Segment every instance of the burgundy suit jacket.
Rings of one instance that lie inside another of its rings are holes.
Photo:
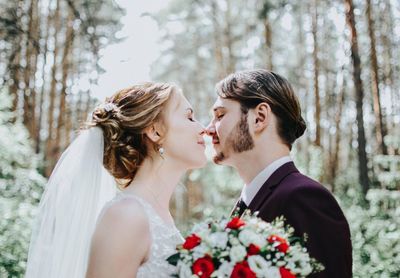
[[[300,173],[292,162],[288,162],[277,169],[263,185],[252,201],[249,205],[249,209],[253,212],[259,211],[259,216],[264,220],[269,222],[282,215],[285,217],[287,224],[290,224],[295,230],[295,235],[300,237],[307,233],[307,238],[306,246],[311,256],[315,258],[325,266],[325,270],[317,274],[309,276],[315,278],[345,278],[352,277],[352,254],[351,237],[348,223],[342,211],[334,197],[327,189],[317,182]]]

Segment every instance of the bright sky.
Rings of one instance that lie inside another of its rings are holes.
[[[150,17],[140,17],[143,12],[155,12],[167,6],[169,0],[148,0],[144,1],[138,0],[115,0],[118,4],[126,10],[126,14],[122,19],[123,29],[117,33],[117,37],[125,37],[126,39],[120,43],[111,45],[102,50],[100,64],[107,72],[99,76],[99,81],[98,86],[94,86],[90,89],[100,100],[104,100],[106,96],[109,96],[118,90],[139,82],[150,80],[150,67],[153,61],[158,57],[160,50],[158,46],[159,32],[157,25]]]

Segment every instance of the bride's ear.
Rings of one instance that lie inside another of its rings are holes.
[[[149,139],[154,143],[159,143],[162,138],[162,134],[161,130],[157,124],[153,124],[144,130],[144,132]]]

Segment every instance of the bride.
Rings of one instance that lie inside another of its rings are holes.
[[[168,277],[174,269],[165,260],[183,240],[175,225],[169,210],[169,203],[174,190],[180,179],[187,170],[204,166],[206,162],[203,126],[194,119],[193,110],[179,89],[173,85],[162,83],[146,83],[119,91],[94,111],[91,122],[64,153],[54,169],[40,203],[39,214],[32,236],[28,259],[26,277],[97,277]],[[120,185],[117,191],[115,181]]]

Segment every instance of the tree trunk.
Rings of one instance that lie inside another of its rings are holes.
[[[338,87],[339,91],[339,95],[337,97],[337,102],[336,106],[337,108],[334,119],[335,125],[335,131],[334,146],[332,158],[330,165],[331,167],[330,173],[332,189],[332,192],[335,192],[335,183],[336,175],[338,171],[339,164],[338,163],[339,159],[340,147],[341,134],[342,132],[340,127],[341,123],[343,107],[345,99],[345,92],[346,84],[344,80],[343,76],[341,78],[341,82]],[[343,71],[339,74],[343,75]]]
[[[84,121],[87,121],[93,105],[93,102],[90,94],[89,91],[86,91],[86,103],[84,111],[84,113],[83,117]]]
[[[69,106],[68,104],[66,108],[65,129],[65,143],[63,149],[70,145],[71,141],[71,135],[73,127],[72,116],[72,106],[70,102],[68,102]],[[71,103],[75,104],[74,102]],[[69,96],[72,97],[72,95]]]
[[[9,67],[10,77],[10,81],[11,83],[9,87],[9,91],[11,96],[13,97],[12,110],[16,112],[18,108],[19,98],[20,87],[21,71],[20,60],[21,62],[21,46],[18,45],[11,56],[10,57]]]
[[[367,163],[368,165],[366,150],[366,141],[364,128],[363,111],[363,104],[364,94],[362,82],[361,77],[361,64],[359,54],[357,36],[354,13],[354,9],[352,0],[344,0],[346,16],[346,21],[350,30],[351,56],[353,64],[353,75],[356,97],[357,122],[358,132],[357,131],[358,151],[359,173],[359,181],[362,187],[362,190],[365,196],[369,188],[369,183],[368,170]]]
[[[221,33],[220,27],[218,19],[219,17],[219,13],[218,4],[216,0],[211,1],[211,8],[213,27],[213,44],[214,54],[216,65],[216,78],[215,82],[220,80],[225,77],[224,66],[224,62],[222,50]]]
[[[43,84],[42,84],[39,96],[39,103],[38,105],[39,109],[38,114],[37,127],[36,132],[34,137],[35,143],[35,147],[36,153],[40,153],[41,149],[41,140],[40,133],[42,128],[43,112],[44,114],[43,108],[45,96],[45,90],[47,78],[46,79],[47,75],[45,74],[45,70],[47,62],[48,47],[48,43],[50,34],[50,28],[45,28],[44,44],[42,54],[43,58],[43,62],[41,70],[42,74]],[[53,22],[51,9],[49,6],[47,18],[44,24],[46,24],[43,26],[50,26]]]
[[[275,70],[274,69],[273,64],[273,60],[272,41],[272,31],[271,24],[269,20],[268,13],[264,21],[264,30],[265,46],[267,58],[267,69],[271,71]]]
[[[54,141],[55,136],[54,131],[54,112],[56,96],[56,86],[58,82],[56,77],[58,69],[58,65],[57,61],[59,50],[59,34],[61,27],[60,10],[60,6],[61,0],[57,0],[56,10],[54,12],[54,24],[55,28],[54,39],[53,63],[51,73],[51,80],[49,96],[48,122],[48,136],[46,142],[45,160],[46,162],[45,175],[50,176],[53,166],[55,162],[55,150]]]
[[[23,38],[23,33],[20,32],[13,41],[16,47],[12,52],[9,58],[8,66],[7,68],[9,72],[9,90],[10,94],[13,98],[12,107],[12,111],[16,112],[15,117],[11,121],[15,121],[18,116],[18,111],[17,111],[19,102],[20,86],[21,79],[23,78],[21,70],[20,62],[21,64],[22,51],[21,42]],[[16,17],[15,15],[16,20],[15,25],[22,26],[21,20],[23,13],[23,1],[19,0],[16,6]]]
[[[398,115],[399,111],[396,106],[399,102],[400,98],[398,98],[398,86],[396,86],[396,66],[394,62],[393,48],[397,48],[393,44],[394,33],[392,8],[391,5],[390,0],[385,0],[383,10],[381,10],[379,15],[383,21],[380,33],[380,39],[382,43],[383,47],[383,64],[382,64],[385,86],[389,88],[390,92],[391,105],[390,109],[391,113],[391,118],[387,113],[386,120],[386,132],[390,128],[392,131],[395,127],[395,115]],[[393,146],[388,146],[388,153],[394,154],[394,150]]]
[[[315,120],[316,128],[315,139],[314,144],[317,146],[321,146],[321,127],[320,123],[321,113],[320,97],[319,78],[319,73],[320,67],[319,69],[318,48],[318,38],[317,34],[318,24],[318,1],[314,1],[313,6],[312,4],[313,9],[311,13],[312,15],[312,24],[313,48],[313,52],[312,56],[313,58],[314,80],[314,89],[315,111]]]
[[[69,9],[69,13],[66,25],[66,32],[63,52],[62,59],[62,74],[60,98],[59,110],[58,121],[56,132],[55,143],[55,149],[56,157],[58,158],[63,149],[64,143],[60,140],[64,137],[62,134],[65,128],[65,121],[67,108],[67,104],[68,105],[66,100],[67,96],[67,82],[69,75],[69,69],[70,71],[72,61],[71,61],[70,57],[73,47],[74,37],[73,21],[74,21],[72,9]]]
[[[233,51],[233,37],[232,32],[231,11],[232,8],[231,5],[231,0],[226,0],[227,8],[225,14],[225,22],[226,24],[224,32],[225,36],[225,44],[226,48],[228,51],[226,74],[230,74],[234,72],[235,70],[235,59]]]
[[[36,58],[38,54],[38,48],[39,38],[37,34],[38,30],[37,31],[38,25],[36,22],[38,19],[38,0],[31,0],[28,11],[28,28],[26,33],[25,52],[25,59],[26,65],[24,71],[24,83],[25,83],[23,99],[24,99],[23,108],[23,123],[27,128],[31,137],[33,139],[36,128],[35,108],[36,104],[35,88],[33,80],[35,76],[36,70]]]
[[[374,26],[373,17],[373,13],[371,5],[371,0],[366,0],[366,10],[368,25],[368,30],[370,41],[370,49],[371,71],[371,83],[373,98],[373,106],[375,118],[376,130],[376,138],[379,149],[381,154],[387,154],[387,148],[385,144],[384,139],[386,131],[386,128],[383,120],[381,107],[379,86],[378,65],[376,50],[376,43]]]

